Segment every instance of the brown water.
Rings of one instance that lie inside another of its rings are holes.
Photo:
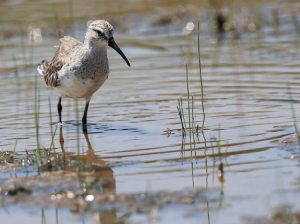
[[[201,132],[198,139],[188,134],[183,139],[177,110],[178,98],[182,97],[186,121],[188,117],[185,65],[188,61],[190,94],[195,98],[196,124],[202,125],[201,93],[197,53],[197,39],[196,26],[189,36],[182,31],[187,22],[197,23],[197,9],[204,5],[197,5],[193,2],[179,7],[179,2],[150,3],[146,1],[124,2],[122,6],[107,2],[88,1],[83,5],[77,1],[53,4],[49,0],[46,4],[30,1],[1,2],[2,39],[0,48],[1,66],[1,109],[0,114],[1,150],[13,150],[17,138],[16,152],[20,153],[37,148],[35,117],[35,87],[40,95],[39,140],[41,148],[49,148],[52,142],[48,98],[50,99],[53,117],[52,129],[55,130],[57,119],[56,106],[59,95],[46,86],[43,79],[36,71],[36,65],[43,59],[51,60],[59,42],[55,34],[53,11],[57,9],[61,26],[65,34],[82,40],[84,35],[84,21],[102,18],[115,21],[115,39],[133,66],[129,68],[115,51],[108,49],[111,72],[106,82],[91,100],[88,117],[88,135],[84,135],[78,125],[84,109],[84,102],[79,99],[78,120],[74,100],[63,99],[63,128],[57,131],[53,141],[57,151],[77,155],[78,145],[88,164],[107,164],[105,169],[95,173],[95,177],[106,180],[108,191],[124,195],[142,192],[156,192],[162,190],[182,193],[187,189],[203,189],[207,199],[191,205],[173,204],[158,210],[157,217],[151,219],[152,212],[139,213],[134,211],[125,223],[236,223],[245,223],[244,217],[268,216],[277,206],[290,205],[295,212],[300,210],[299,200],[300,196],[299,150],[296,143],[287,149],[279,141],[296,132],[295,131],[287,83],[290,87],[296,113],[300,109],[299,72],[299,33],[296,27],[300,4],[279,5],[279,26],[271,24],[273,2],[266,4],[241,5],[241,11],[234,14],[237,22],[247,24],[242,28],[236,30],[236,34],[225,32],[223,40],[219,40],[212,28],[211,10],[203,7],[201,18],[201,57],[204,88],[204,103],[206,115],[204,130],[206,145]],[[99,223],[88,212],[84,215],[74,215],[66,205],[57,209],[37,203],[28,208],[18,204],[5,204],[8,196],[1,195],[5,205],[0,214],[5,223],[36,223],[40,222],[55,223],[58,213],[59,223]],[[34,23],[36,27],[47,26],[53,29],[44,34],[42,40],[32,45],[26,36],[21,37],[18,30],[22,21],[25,32]],[[12,178],[25,176],[36,177],[38,173],[32,169],[28,171],[11,171],[1,174],[2,182]],[[178,25],[161,21],[165,9],[169,14],[183,12],[181,21]],[[218,177],[218,167],[220,163],[224,164],[224,180]],[[74,21],[74,33],[70,27],[69,7],[73,10],[70,18]],[[105,14],[99,3],[106,4],[109,13]],[[218,154],[217,140],[221,140],[221,153]],[[118,210],[113,217],[125,214]],[[100,211],[107,218],[111,213]],[[119,24],[117,14],[123,16]],[[60,141],[60,134],[64,139],[64,145]],[[254,22],[249,21],[244,18],[252,18]],[[169,128],[172,134],[167,134]]]

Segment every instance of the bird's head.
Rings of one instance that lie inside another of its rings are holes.
[[[130,68],[130,64],[129,62],[124,54],[115,42],[113,36],[114,30],[111,24],[104,20],[94,20],[89,26],[85,37],[85,41],[89,40],[89,43],[95,44],[99,46],[100,47],[106,47],[107,45],[111,47],[115,50],[121,55],[128,65]]]

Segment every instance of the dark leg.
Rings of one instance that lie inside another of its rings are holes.
[[[84,114],[82,120],[82,124],[85,125],[86,125],[87,121],[87,114],[89,105],[89,101],[87,102],[86,103]]]
[[[61,123],[62,125],[61,114],[62,108],[61,101],[62,97],[59,97],[59,101],[57,106],[58,110],[59,118],[59,123]]]

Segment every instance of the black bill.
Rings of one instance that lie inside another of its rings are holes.
[[[112,47],[114,49],[121,55],[128,65],[129,67],[131,66],[129,62],[124,54],[115,42],[113,37],[110,37],[108,41],[108,46]]]

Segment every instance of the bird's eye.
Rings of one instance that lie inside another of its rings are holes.
[[[103,33],[101,31],[94,29],[95,33],[96,31],[98,35],[103,36]]]

